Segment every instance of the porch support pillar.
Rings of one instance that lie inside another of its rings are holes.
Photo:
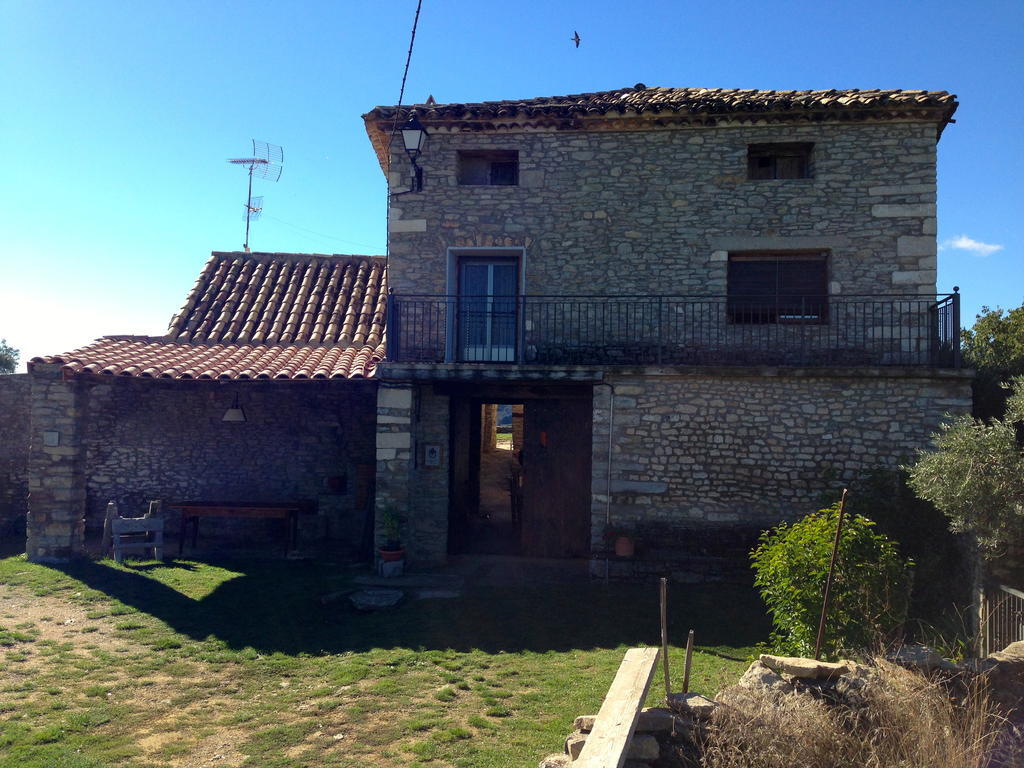
[[[82,384],[74,380],[64,380],[60,364],[34,364],[32,370],[29,459],[28,463],[29,487],[26,552],[29,560],[36,562],[61,562],[84,554],[84,523],[86,495],[84,472],[84,449],[82,445]]]
[[[382,383],[377,390],[375,527],[374,534],[375,548],[383,545],[385,538],[382,522],[382,514],[389,509],[403,519],[403,537],[410,530],[411,486],[413,473],[412,448],[412,421],[414,392],[412,385]]]

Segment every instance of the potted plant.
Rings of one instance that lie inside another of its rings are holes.
[[[405,551],[400,539],[401,518],[393,508],[385,508],[380,515],[381,528],[384,535],[384,544],[377,549],[383,562],[396,562],[404,559]]]
[[[607,525],[605,529],[605,537],[607,544],[613,549],[615,556],[627,558],[635,555],[635,541],[633,533],[630,529],[620,526]]]

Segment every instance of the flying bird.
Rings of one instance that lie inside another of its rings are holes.
[[[577,31],[574,30],[574,35],[571,39],[575,44],[575,48],[579,48],[580,43],[581,39]]]

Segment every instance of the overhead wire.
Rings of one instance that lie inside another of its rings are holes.
[[[388,140],[387,150],[389,159],[388,165],[390,170],[390,153],[393,140],[398,128],[398,123],[402,108],[407,78],[416,37],[417,28],[423,0],[417,0],[417,4],[410,37],[410,42],[408,50],[401,83],[398,103],[395,108],[392,128]],[[390,178],[387,182],[388,193],[386,223],[390,225]],[[389,268],[390,254],[390,242],[388,242],[385,252],[385,270]]]
[[[367,244],[349,240],[306,228],[286,221],[278,217],[267,214],[263,214],[263,218],[267,219],[271,219],[289,228],[325,239],[344,243],[357,246],[364,249],[376,250],[377,246]]]

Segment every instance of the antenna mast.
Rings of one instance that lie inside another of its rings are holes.
[[[274,182],[278,181],[282,173],[283,153],[282,147],[253,139],[252,141],[253,149],[252,156],[247,158],[227,159],[229,163],[248,167],[248,188],[247,201],[245,205],[245,241],[243,247],[245,252],[249,252],[249,238],[250,222],[258,219],[262,210],[262,197],[252,198],[252,183],[254,175]]]

